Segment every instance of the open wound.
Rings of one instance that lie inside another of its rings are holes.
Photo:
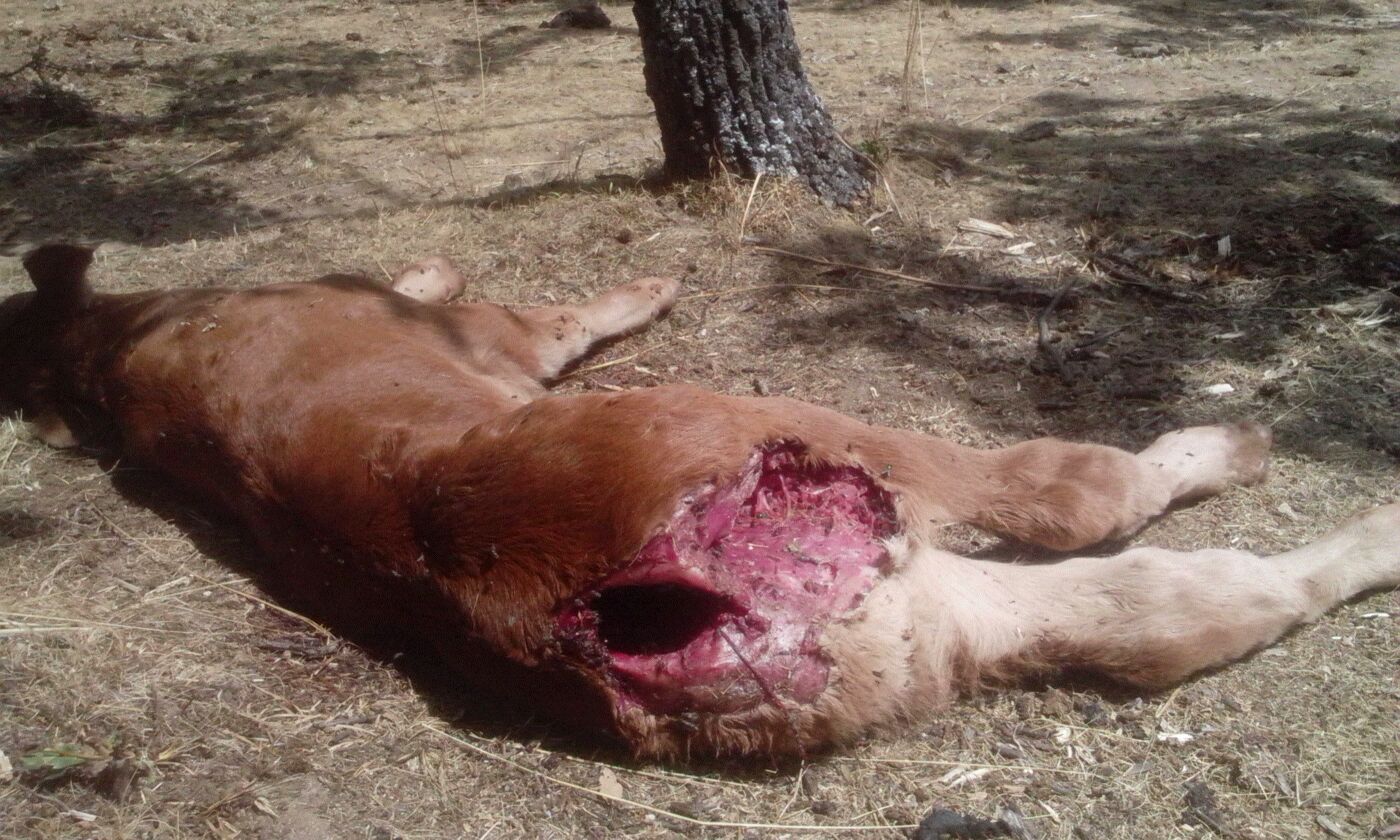
[[[569,601],[558,614],[556,635],[569,653],[606,668],[624,701],[657,713],[738,711],[765,702],[811,702],[828,686],[829,666],[819,644],[824,626],[857,606],[873,584],[888,556],[883,541],[897,530],[893,497],[857,467],[810,464],[800,443],[778,442],[758,449],[736,480],[723,486],[706,488],[682,500],[667,526],[647,543],[630,564]]]

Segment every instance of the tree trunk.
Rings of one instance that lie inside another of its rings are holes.
[[[803,71],[786,0],[634,0],[634,11],[643,44],[647,90],[656,107],[667,171],[681,177],[708,177],[720,165],[747,178],[763,173],[803,178],[821,198],[846,206],[867,192],[872,174],[870,164],[843,142]]]

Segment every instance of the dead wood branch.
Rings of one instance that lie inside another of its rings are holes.
[[[986,294],[1004,298],[1031,298],[1041,300],[1053,298],[1057,300],[1060,293],[1053,294],[1047,291],[1018,285],[1002,287],[955,283],[929,279],[881,268],[831,260],[767,246],[752,246],[755,251],[807,262],[832,268],[865,273],[927,287]]]
[[[1062,381],[1067,385],[1073,385],[1073,377],[1066,364],[1063,354],[1052,343],[1050,334],[1049,319],[1056,309],[1065,295],[1075,283],[1072,278],[1060,288],[1038,315],[1037,321],[1038,333],[1037,342],[1040,352],[1048,358],[1058,373]]]

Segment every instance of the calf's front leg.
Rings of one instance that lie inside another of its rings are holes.
[[[770,438],[792,438],[810,446],[816,458],[836,463],[855,463],[899,495],[903,522],[911,534],[935,542],[938,528],[950,522],[966,522],[990,531],[1066,552],[1133,533],[1174,504],[1219,492],[1234,484],[1252,484],[1265,476],[1272,437],[1267,427],[1252,422],[1191,428],[1168,433],[1137,455],[1113,447],[1044,438],[990,451],[977,450],[911,431],[872,426],[824,409],[785,399],[726,398],[736,412],[741,409],[763,420]]]
[[[1112,447],[1072,443],[1051,439],[1034,440],[982,455],[989,492],[966,520],[981,528],[1059,550],[1074,550],[1108,539],[1130,536],[1175,504],[1217,494],[1232,486],[1252,484],[1265,477],[1272,437],[1267,427],[1251,422],[1186,428],[1163,435],[1136,456]]]
[[[663,278],[647,278],[617,287],[582,305],[542,307],[521,312],[520,317],[527,328],[528,339],[538,359],[538,370],[534,372],[540,380],[552,379],[571,363],[587,353],[595,343],[644,327],[668,311],[674,303],[679,290],[679,283]]]

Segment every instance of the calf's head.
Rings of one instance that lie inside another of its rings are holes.
[[[70,404],[68,385],[59,372],[65,355],[62,345],[64,333],[90,303],[92,294],[84,275],[92,259],[92,250],[72,245],[46,245],[31,252],[23,262],[35,286],[35,291],[12,295],[0,302],[0,410],[17,410],[34,422],[41,437],[53,445],[71,445],[72,441],[60,416]]]

